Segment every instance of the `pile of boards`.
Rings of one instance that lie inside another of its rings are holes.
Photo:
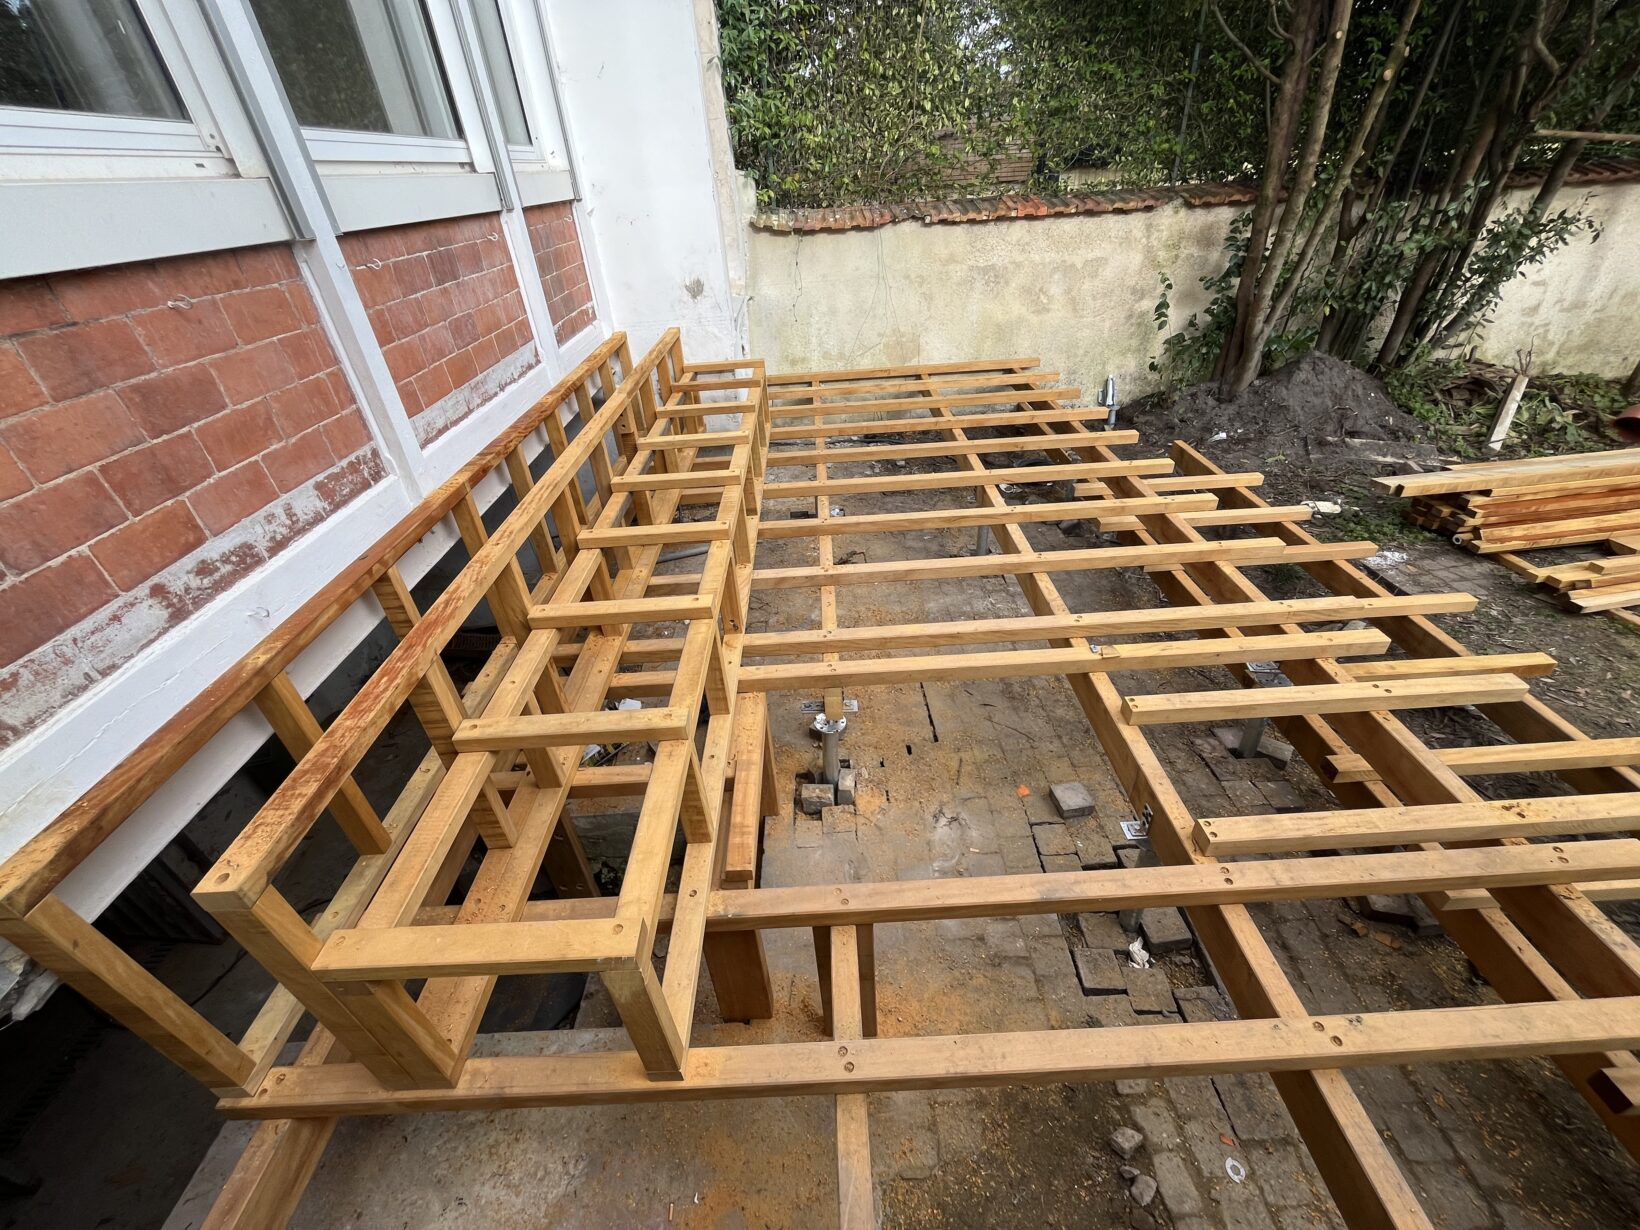
[[[1414,524],[1448,535],[1466,550],[1499,557],[1500,562],[1556,591],[1569,608],[1581,611],[1608,611],[1640,605],[1640,450],[1630,449],[1513,461],[1476,463],[1427,474],[1398,475],[1375,480],[1384,489],[1413,498],[1406,515]],[[1540,568],[1518,558],[1520,552],[1604,543],[1610,556]]]

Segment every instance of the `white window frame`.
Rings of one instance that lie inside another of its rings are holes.
[[[187,119],[175,120],[39,108],[0,106],[0,179],[89,179],[119,177],[172,177],[229,176],[264,173],[253,133],[234,107],[232,86],[214,56],[188,55],[187,41],[210,36],[192,7],[177,0],[134,0],[160,61],[174,85]]]

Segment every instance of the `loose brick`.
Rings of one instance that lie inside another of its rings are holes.
[[[87,556],[78,553],[0,589],[0,605],[6,612],[6,618],[0,621],[0,665],[8,665],[25,656],[117,597],[117,592],[97,564]]]
[[[26,573],[62,556],[113,529],[125,520],[125,512],[100,478],[92,472],[82,472],[0,506],[0,562],[16,573]]]
[[[1131,943],[1134,937],[1123,930],[1115,913],[1083,913],[1076,915],[1078,927],[1086,944],[1090,947],[1125,951]]]
[[[1056,809],[1061,817],[1068,820],[1086,818],[1093,814],[1094,806],[1092,797],[1086,786],[1079,782],[1054,784],[1050,786],[1050,793]]]
[[[264,400],[229,410],[198,425],[195,432],[211,461],[219,471],[224,471],[273,447],[281,438],[270,407]]]
[[[155,366],[128,321],[108,320],[71,326],[20,338],[16,345],[49,396],[56,401],[64,401],[153,372]]]
[[[188,502],[211,535],[219,534],[276,500],[279,493],[259,461],[251,461],[211,480],[189,495]]]
[[[186,503],[176,501],[130,523],[92,544],[91,552],[115,584],[125,591],[131,590],[206,542],[206,533]]]
[[[1065,855],[1043,855],[1041,860],[1044,872],[1052,873],[1081,872],[1080,860],[1073,853]]]
[[[178,434],[158,443],[135,449],[105,463],[101,468],[102,477],[122,503],[134,514],[143,514],[191,490],[212,476],[214,470],[202,447],[191,434]]]
[[[204,365],[197,364],[162,372],[120,389],[120,395],[138,425],[152,438],[158,438],[205,420],[225,408],[228,403],[212,372]]]
[[[266,396],[297,381],[298,376],[284,345],[285,339],[263,343],[228,353],[211,360],[210,365],[229,404],[238,405]]]
[[[241,291],[221,297],[220,303],[240,342],[249,345],[298,330],[302,323],[283,288],[277,285]]]
[[[1032,835],[1040,854],[1047,856],[1072,855],[1077,853],[1077,847],[1068,829],[1063,825],[1053,824],[1032,825]],[[1079,870],[1081,865],[1078,859]]]
[[[1126,967],[1123,972],[1131,1005],[1136,1012],[1145,1013],[1168,1012],[1174,1010],[1175,1004],[1170,984],[1165,970],[1155,967],[1140,969]]]
[[[263,465],[281,493],[288,492],[300,486],[327,468],[334,461],[320,429],[312,429],[298,437],[268,451],[262,458]]]
[[[0,420],[22,414],[46,404],[49,398],[14,346],[4,342],[0,347]]]
[[[131,317],[131,323],[157,364],[162,368],[177,366],[232,349],[236,344],[235,334],[221,308],[212,300],[203,300],[186,307],[167,306],[139,313]]]
[[[1139,926],[1149,950],[1154,954],[1189,949],[1193,942],[1193,936],[1180,911],[1175,907],[1145,908],[1139,912]]]
[[[7,423],[1,436],[18,461],[38,483],[45,484],[142,443],[145,438],[132,422],[118,396],[107,392],[99,392],[58,405],[51,406]]]
[[[1072,953],[1079,981],[1085,995],[1111,995],[1125,993],[1127,986],[1122,966],[1113,952],[1102,948],[1076,948]]]

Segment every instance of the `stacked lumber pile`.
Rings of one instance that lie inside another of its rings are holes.
[[[1571,610],[1610,611],[1640,605],[1640,450],[1614,450],[1596,453],[1458,466],[1434,473],[1398,475],[1375,480],[1382,488],[1413,498],[1406,515],[1415,524],[1450,536],[1455,543],[1473,552],[1496,556],[1502,563],[1556,591]],[[1611,556],[1550,567],[1536,567],[1517,557],[1519,553],[1540,549],[1606,543]]]
[[[1605,611],[1640,605],[1640,533],[1607,540],[1607,547],[1613,554],[1607,557],[1557,566],[1535,569],[1535,579],[1562,596],[1562,601],[1570,608],[1586,612]]]
[[[1416,524],[1451,536],[1456,543],[1476,553],[1489,554],[1595,543],[1640,532],[1640,451],[1613,451],[1507,462],[1476,463],[1427,474],[1398,475],[1374,480],[1396,494],[1414,497],[1406,516]]]

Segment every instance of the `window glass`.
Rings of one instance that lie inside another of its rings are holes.
[[[186,118],[178,93],[132,0],[0,0],[0,105],[175,120]]]
[[[422,7],[416,0],[251,0],[262,32],[298,120],[303,126],[455,139],[460,131]]]
[[[498,0],[473,0],[473,12],[478,30],[482,56],[496,99],[508,143],[512,145],[528,145],[531,140],[520,91],[508,47]]]

